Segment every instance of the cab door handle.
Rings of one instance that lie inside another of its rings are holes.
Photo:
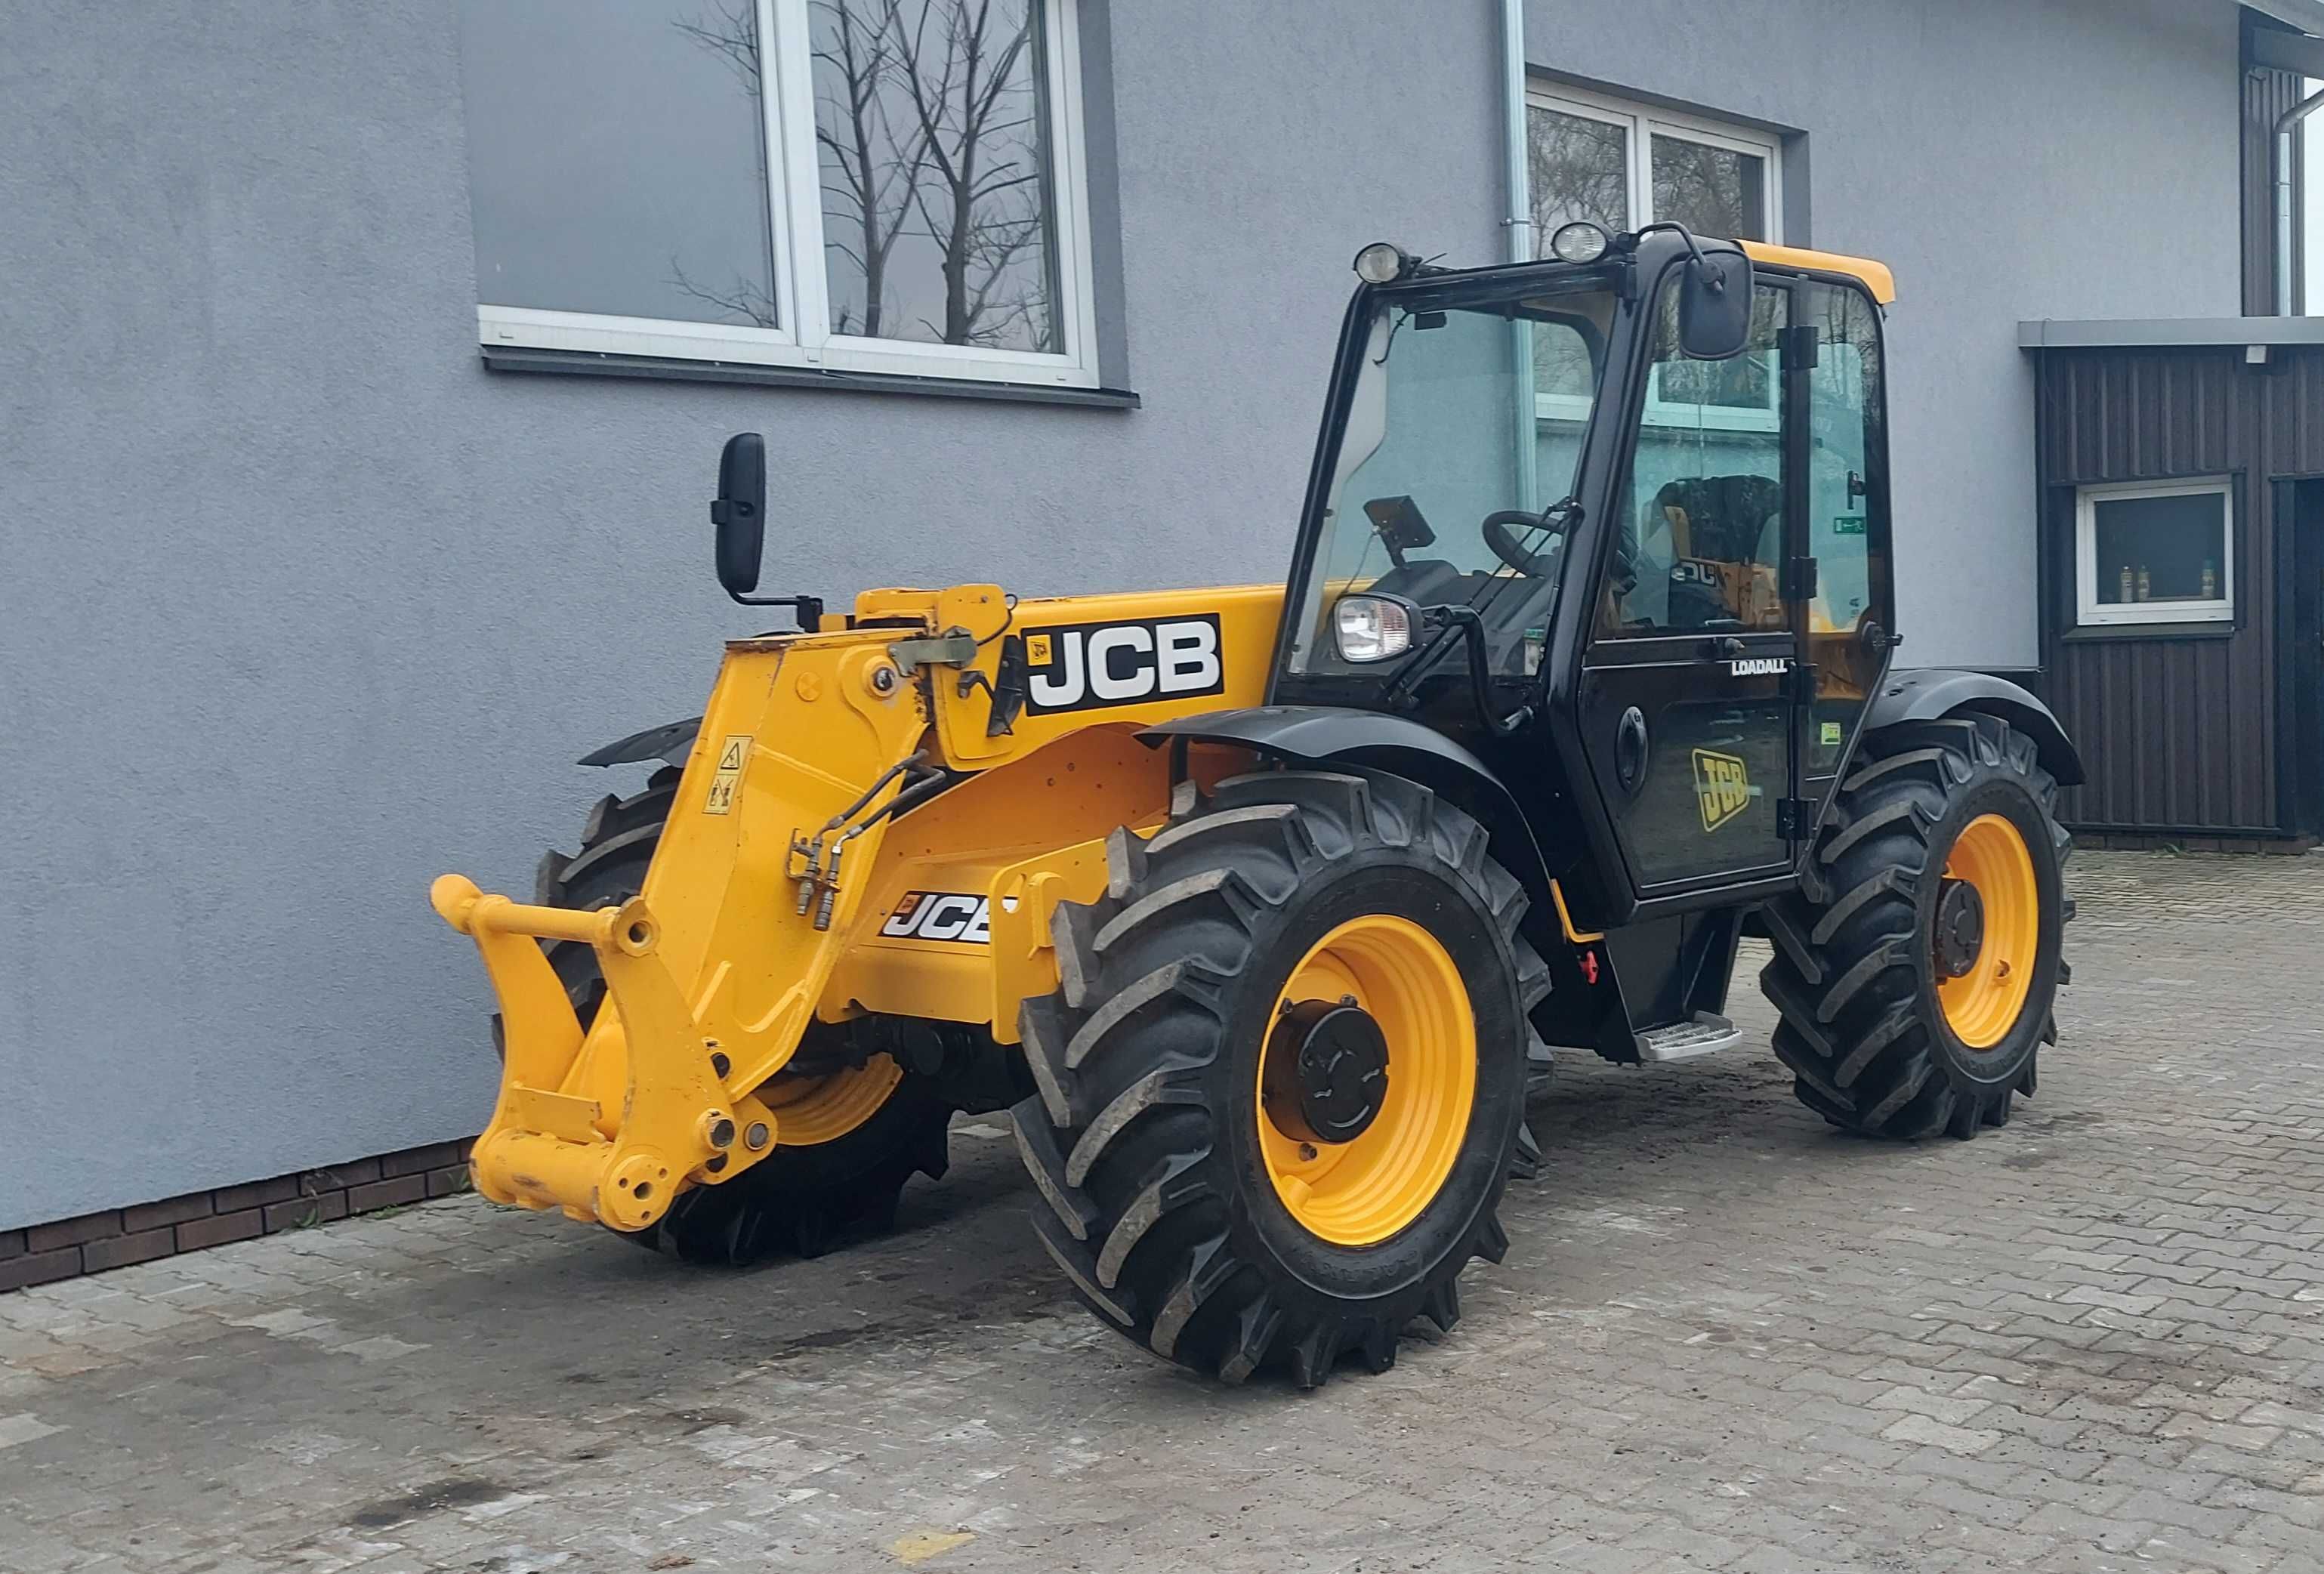
[[[1614,762],[1617,779],[1625,791],[1635,794],[1644,779],[1649,757],[1649,736],[1644,715],[1637,706],[1630,706],[1619,717],[1615,734]]]

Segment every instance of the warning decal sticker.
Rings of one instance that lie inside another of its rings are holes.
[[[704,814],[724,815],[731,813],[753,741],[752,735],[727,735],[720,745],[717,762],[703,809]]]

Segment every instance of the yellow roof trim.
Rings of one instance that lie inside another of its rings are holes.
[[[1771,265],[1847,275],[1861,281],[1882,306],[1892,304],[1896,297],[1893,274],[1888,265],[1868,259],[1748,240],[1738,243],[1752,261]]]

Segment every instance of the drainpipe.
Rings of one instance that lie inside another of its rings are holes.
[[[2277,316],[2292,315],[2294,256],[2294,137],[2301,123],[2324,105],[2324,90],[2318,91],[2287,110],[2275,123],[2275,308]]]
[[[1529,199],[1528,149],[1526,127],[1526,68],[1524,40],[1524,0],[1501,0],[1501,21],[1505,133],[1505,183],[1508,210],[1502,222],[1507,234],[1507,259],[1515,262],[1531,261],[1536,253]]]
[[[1506,209],[1501,224],[1506,235],[1506,257],[1510,262],[1531,262],[1536,253],[1530,208],[1524,15],[1525,0],[1500,0]],[[1513,320],[1510,329],[1517,401],[1513,446],[1520,507],[1542,508],[1556,500],[1539,496],[1537,422],[1535,412],[1534,367],[1531,324]]]

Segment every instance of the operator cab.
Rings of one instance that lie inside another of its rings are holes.
[[[1606,925],[1720,905],[1782,888],[1852,745],[1893,640],[1880,316],[1894,286],[1879,263],[1695,235],[1673,224],[1618,236],[1586,223],[1561,229],[1543,262],[1466,270],[1435,270],[1388,244],[1365,248],[1345,328],[1286,602],[1273,699],[1411,713],[1470,747],[1506,779],[1543,784],[1526,816],[1582,906]]]

